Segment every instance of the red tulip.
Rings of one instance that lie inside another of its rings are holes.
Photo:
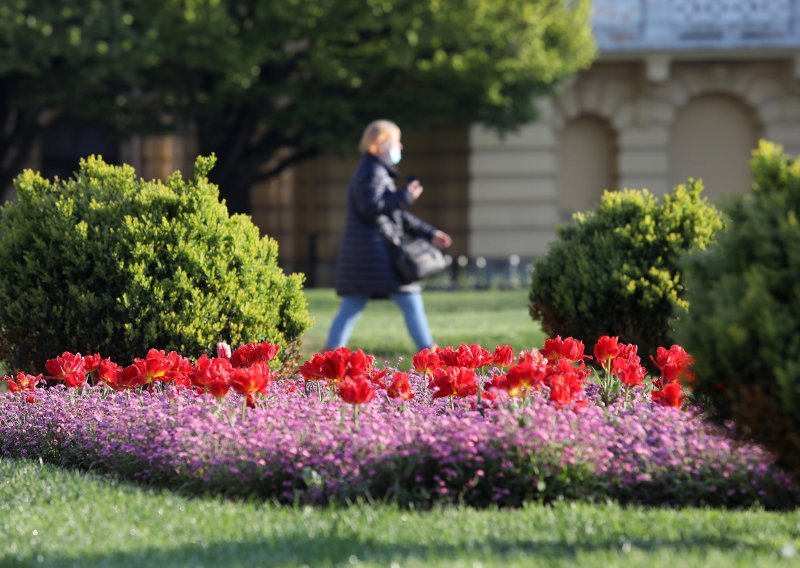
[[[555,373],[567,373],[574,374],[577,379],[582,382],[591,374],[591,370],[586,368],[586,364],[581,361],[577,367],[575,367],[573,362],[562,358],[553,364],[548,364],[548,375]]]
[[[350,378],[367,377],[372,374],[375,359],[372,355],[368,355],[360,349],[350,352],[348,359],[348,370],[344,377],[345,378]]]
[[[250,397],[256,394],[265,394],[268,386],[273,377],[269,370],[267,363],[262,361],[243,368],[235,368],[231,371],[229,381],[230,387],[238,393]]]
[[[490,381],[485,385],[486,391],[493,390],[500,390],[505,391],[512,396],[518,396],[521,392],[519,384],[513,384],[508,381],[507,375],[494,375]]]
[[[270,361],[275,358],[280,350],[280,345],[270,343],[264,340],[259,347],[261,355],[266,361]]]
[[[546,339],[541,350],[542,355],[552,364],[560,358],[563,347],[563,341],[559,335],[554,338],[550,338]]]
[[[433,377],[429,383],[429,387],[433,392],[433,398],[439,398],[447,396],[460,397],[465,397],[473,395],[477,393],[477,385],[475,372],[471,369],[463,367],[447,367],[434,370]]]
[[[475,344],[461,344],[457,350],[457,356],[458,366],[464,367],[472,369],[477,369],[492,364],[494,359],[492,353],[479,345]]]
[[[323,377],[334,382],[344,379],[348,374],[350,351],[346,348],[339,348],[331,351],[325,352],[322,364],[322,369]]]
[[[631,387],[639,385],[642,383],[647,373],[646,369],[638,364],[627,361],[623,359],[614,359],[612,365],[612,371],[622,383]]]
[[[527,391],[523,387],[519,380],[511,379],[506,375],[495,375],[489,383],[486,384],[487,392],[496,391],[503,391],[512,397],[524,397]]]
[[[106,383],[114,390],[131,389],[140,387],[148,383],[147,378],[141,371],[140,366],[133,364],[124,368],[118,367],[117,374],[114,380]]]
[[[545,366],[528,363],[520,363],[509,368],[507,376],[517,378],[522,385],[529,388],[536,388],[541,385],[547,374],[547,370]]]
[[[528,363],[537,366],[546,365],[548,364],[548,360],[541,351],[534,348],[529,351],[522,351],[519,356],[519,364]]]
[[[627,361],[639,365],[642,361],[638,355],[638,346],[634,344],[619,344],[619,352],[617,358],[626,360]]]
[[[418,372],[426,374],[431,374],[433,370],[440,367],[443,363],[437,353],[427,348],[425,348],[413,356],[412,360],[413,368]]]
[[[590,372],[585,367],[583,363],[577,368],[573,366],[572,362],[566,359],[559,359],[555,365],[548,366],[548,373],[543,382],[548,388],[550,392],[550,400],[561,406],[577,401],[579,396],[583,391],[583,382]]]
[[[167,356],[170,367],[162,380],[165,382],[170,382],[177,386],[181,386],[187,388],[191,388],[191,377],[194,371],[194,367],[189,359],[180,355],[176,352],[172,351]]]
[[[455,367],[459,366],[458,353],[451,345],[446,347],[438,347],[435,352],[440,361],[440,364],[444,366],[450,366]]]
[[[584,354],[584,346],[583,342],[571,337],[562,340],[559,335],[554,338],[547,339],[543,347],[542,352],[551,364],[555,364],[556,360],[563,359],[572,362],[578,362],[590,357]]]
[[[387,385],[385,384],[384,380],[388,375],[390,371],[389,369],[386,369],[379,371],[376,369],[374,367],[366,378],[376,387],[382,389],[386,389]]]
[[[660,380],[658,381],[659,385],[680,381],[682,379],[689,383],[694,377],[689,370],[689,366],[694,363],[693,359],[683,348],[678,345],[672,345],[668,350],[662,347],[657,348],[657,355],[655,359],[651,356],[651,360],[661,372]]]
[[[514,359],[514,352],[511,346],[506,345],[496,347],[493,358],[493,363],[498,366],[505,367],[510,366]]]
[[[393,379],[391,384],[387,390],[387,394],[390,398],[394,399],[409,400],[414,398],[409,381],[408,373],[402,372],[398,372],[393,375]]]
[[[582,360],[585,358],[592,358],[584,354],[584,343],[571,337],[564,339],[561,355],[561,358],[573,362],[577,362]]]
[[[326,379],[333,383],[350,378],[369,378],[373,376],[378,383],[382,377],[379,373],[375,373],[373,368],[374,360],[373,356],[365,354],[362,350],[352,351],[345,347],[316,354],[300,367],[299,371],[306,380],[313,380]]]
[[[153,348],[149,350],[145,358],[135,358],[134,363],[139,370],[139,373],[143,376],[146,384],[150,384],[156,381],[163,382],[167,373],[172,367],[172,361],[169,360],[166,354],[163,350],[158,350]]]
[[[30,391],[35,390],[36,385],[44,379],[40,373],[38,376],[29,375],[23,372],[19,372],[15,377],[9,375],[4,377],[0,380],[6,381],[11,392]]]
[[[102,359],[101,355],[97,354],[92,355],[83,356],[85,368],[87,373],[95,372],[98,368]]]
[[[229,359],[221,358],[216,358],[210,359],[207,355],[203,355],[196,361],[194,371],[190,377],[192,384],[200,388],[218,398],[225,396],[230,388],[230,379],[233,369]]]
[[[47,361],[45,365],[46,369],[55,380],[63,381],[68,388],[76,388],[83,385],[86,379],[86,371],[84,361],[80,353],[74,354],[65,351],[61,356]]]
[[[542,366],[533,365],[529,363],[521,363],[510,367],[505,376],[496,376],[492,381],[492,386],[504,390],[514,397],[520,396],[524,396],[531,390],[536,390],[543,382],[547,374],[546,367]]]
[[[204,391],[210,394],[216,398],[222,398],[226,396],[230,390],[231,387],[227,376],[219,375],[209,379],[205,386]]]
[[[269,362],[276,356],[281,346],[264,341],[260,343],[252,343],[244,345],[235,350],[230,356],[231,363],[233,367],[246,367],[258,362]]]
[[[107,358],[100,361],[97,370],[97,379],[109,385],[116,381],[117,375],[121,368],[109,358]]]
[[[660,390],[652,391],[652,402],[665,406],[680,408],[685,397],[683,390],[677,382],[669,382]]]
[[[578,395],[583,391],[583,383],[580,374],[576,369],[572,369],[572,371],[556,372],[549,374],[546,380],[550,395],[550,400],[560,406],[566,405],[576,401]]]
[[[340,348],[335,350],[326,352],[322,368],[325,378],[335,383],[340,380],[365,378],[371,373],[374,360],[372,356],[367,355],[361,350],[351,351],[346,348]]]
[[[364,378],[346,378],[338,383],[338,389],[339,395],[343,401],[353,405],[368,403],[375,397],[375,392],[370,382]]]
[[[317,353],[312,356],[312,359],[306,362],[299,368],[299,372],[306,381],[315,380],[319,380],[324,378],[322,367],[325,360],[325,353]]]
[[[594,353],[595,359],[599,364],[605,367],[607,363],[616,358],[620,350],[618,337],[601,336],[597,341],[593,349]]]

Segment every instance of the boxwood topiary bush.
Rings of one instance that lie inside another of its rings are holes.
[[[216,341],[224,340],[234,345],[259,340],[278,342],[291,354],[296,351],[300,336],[310,323],[300,275],[285,275],[277,264],[278,246],[272,238],[263,237],[247,215],[229,215],[226,206],[219,201],[217,188],[206,179],[216,159],[198,157],[193,180],[184,180],[178,171],[165,182],[138,180],[132,167],[108,165],[96,156],[83,160],[73,179],[49,181],[32,171],[25,171],[15,181],[18,198],[4,205],[0,211],[0,355],[12,367],[39,373],[45,360],[66,350],[102,354],[122,363],[155,347],[197,356],[212,349]]]
[[[602,335],[619,336],[622,341],[638,344],[643,354],[654,353],[658,346],[669,345],[673,338],[671,320],[675,308],[687,306],[678,260],[686,250],[704,249],[722,226],[722,218],[716,208],[701,197],[702,185],[700,181],[689,180],[687,184],[678,186],[661,201],[646,190],[605,191],[596,210],[575,214],[571,223],[558,228],[558,238],[550,247],[548,253],[535,261],[530,292],[530,312],[548,334],[580,338],[591,345]]]
[[[714,417],[723,422],[732,418],[751,436],[777,454],[780,463],[800,480],[800,222],[800,161],[787,158],[780,146],[762,141],[753,156],[751,166],[755,179],[753,194],[736,200],[729,207],[730,222],[716,244],[701,254],[686,258],[686,271],[692,308],[678,327],[679,339],[695,359],[695,392]]]

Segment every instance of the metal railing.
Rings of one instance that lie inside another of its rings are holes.
[[[445,256],[448,266],[447,270],[438,276],[425,281],[425,288],[429,290],[465,290],[506,289],[513,290],[527,288],[530,281],[532,258],[523,258],[518,255],[514,254],[507,257],[493,257],[460,255],[456,257]]]

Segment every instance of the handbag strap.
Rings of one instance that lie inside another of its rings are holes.
[[[373,218],[365,215],[355,206],[354,208],[358,215],[368,223],[374,226],[380,235],[391,245],[398,249],[402,246],[402,239],[406,234],[401,223],[399,234],[391,228],[396,225],[392,220],[389,215],[381,214]]]

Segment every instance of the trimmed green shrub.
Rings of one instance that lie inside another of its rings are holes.
[[[282,345],[289,354],[296,351],[301,333],[311,324],[300,275],[285,275],[277,265],[278,245],[272,238],[263,237],[247,215],[229,215],[225,204],[219,201],[218,189],[206,179],[215,157],[198,157],[193,180],[184,180],[178,171],[165,182],[137,179],[133,167],[107,165],[99,156],[85,159],[72,179],[48,181],[29,169],[14,180],[19,199],[6,203],[0,211],[0,354],[11,367],[38,373],[46,360],[64,351],[97,352],[123,363],[153,347],[199,356],[223,340],[235,345],[265,339]]]
[[[692,310],[682,320],[678,328],[679,339],[695,359],[695,395],[718,421],[733,419],[753,438],[775,452],[781,464],[800,480],[800,222],[800,161],[784,157],[782,147],[763,140],[753,155],[751,166],[755,179],[753,194],[733,201],[727,211],[730,221],[715,245],[699,255],[692,255],[684,261]]]
[[[676,307],[688,307],[677,261],[686,250],[704,249],[722,226],[721,214],[701,196],[702,185],[700,181],[689,180],[687,184],[678,186],[661,201],[646,190],[605,191],[596,209],[586,213],[576,213],[571,223],[558,228],[558,237],[546,254],[535,261],[532,279],[529,306],[532,317],[540,321],[546,334],[578,337],[591,345],[602,335],[618,336],[623,341],[637,344],[644,354],[654,353],[657,347],[669,345],[674,337],[670,322]]]

